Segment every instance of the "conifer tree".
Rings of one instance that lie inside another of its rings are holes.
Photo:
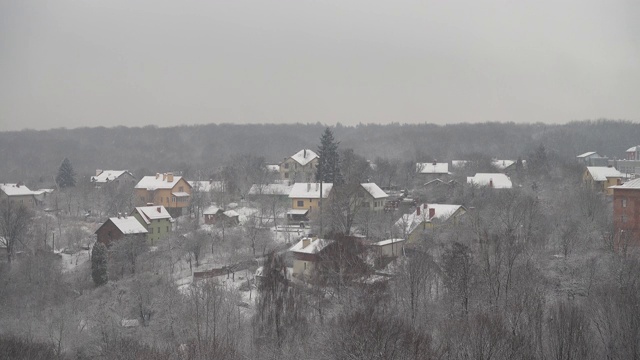
[[[325,182],[332,183],[339,186],[342,182],[342,178],[340,170],[340,159],[338,151],[338,146],[339,142],[336,142],[330,129],[326,128],[321,138],[321,142],[318,151],[319,160],[316,172],[316,180],[320,182]]]
[[[103,243],[97,242],[93,248],[92,253],[92,266],[91,264],[92,271],[91,275],[94,282],[96,286],[100,286],[108,282],[107,248]]]
[[[65,158],[62,162],[59,168],[58,173],[56,177],[56,183],[59,188],[75,187],[76,183],[75,176],[75,172],[68,158]]]

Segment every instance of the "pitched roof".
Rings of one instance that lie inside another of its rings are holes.
[[[135,179],[135,178],[132,173],[131,173],[127,170],[104,170],[98,175],[90,177],[92,182],[101,183],[106,183],[114,180],[125,174],[129,174],[131,177]]]
[[[636,145],[638,146],[634,146],[626,150],[626,152],[634,152],[638,150],[640,150],[640,145]]]
[[[616,189],[635,189],[640,190],[640,178],[639,178],[632,180],[628,181],[621,185],[618,185],[609,187],[609,188]]]
[[[418,226],[424,222],[429,222],[436,220],[440,222],[447,222],[451,216],[464,206],[460,205],[446,204],[422,204],[419,206],[420,210],[420,215],[417,209],[412,213],[403,215],[395,224],[397,226],[404,229],[407,234],[413,232]],[[433,217],[429,219],[429,209],[433,209],[434,213]]]
[[[24,185],[21,185],[13,183],[3,183],[5,184],[0,184],[0,190],[4,192],[7,196],[15,196],[32,195],[35,193],[34,192]]]
[[[292,185],[280,184],[255,184],[249,189],[248,195],[289,195],[293,187]]]
[[[173,176],[173,181],[170,182],[165,179],[163,181],[164,174],[158,174],[155,176],[145,176],[136,184],[135,188],[138,189],[156,190],[157,189],[172,189],[182,178],[182,176]]]
[[[223,214],[228,217],[239,217],[240,214],[234,210],[230,210],[223,212]]]
[[[397,238],[395,239],[390,239],[384,240],[370,244],[372,246],[383,246],[395,243],[403,242],[406,240],[401,238]]]
[[[388,196],[377,184],[373,183],[362,183],[361,186],[375,199],[387,198]]]
[[[136,207],[134,211],[138,212],[146,223],[149,224],[151,219],[152,220],[167,219],[171,219],[171,215],[168,212],[164,206],[147,206],[143,207]]]
[[[625,177],[624,175],[616,169],[612,167],[587,167],[587,170],[590,174],[594,181],[605,181],[609,178]]]
[[[448,167],[449,169],[449,163],[416,163],[416,171],[421,174],[448,174],[449,172]]]
[[[304,166],[306,165],[313,160],[319,157],[315,152],[309,149],[303,149],[290,157],[301,165]]]
[[[508,176],[504,174],[500,173],[478,173],[473,177],[467,177],[467,183],[470,184],[480,186],[490,186],[491,182],[493,184],[493,188],[499,189],[508,188],[512,188],[512,183]]]
[[[267,170],[270,171],[275,172],[279,172],[279,165],[275,164],[274,165],[268,164],[270,165],[266,165]]]
[[[289,198],[299,198],[320,199],[320,188],[319,183],[297,183],[293,185],[293,186],[289,194]],[[322,190],[322,197],[327,198],[333,186],[333,183],[323,183]]]
[[[130,216],[128,217],[114,217],[108,219],[124,234],[143,234],[148,233],[147,229],[134,217]]]
[[[583,158],[596,154],[596,152],[588,152],[581,154],[575,157],[579,158]]]
[[[211,206],[210,206],[203,211],[203,215],[214,215],[223,209],[213,205]]]
[[[492,165],[498,169],[501,170],[503,170],[515,164],[515,161],[513,160],[505,160],[493,159],[492,161]]]
[[[316,239],[304,238],[290,248],[289,251],[293,252],[311,254],[318,254],[328,246],[335,242],[334,240],[322,239]],[[304,240],[310,240],[309,244],[305,247],[303,247]]]

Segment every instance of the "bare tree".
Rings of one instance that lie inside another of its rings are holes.
[[[9,200],[4,200],[0,202],[0,233],[4,240],[4,244],[6,248],[8,262],[12,263],[19,245],[25,246],[28,239],[28,234],[33,216],[32,211],[24,205],[15,203]]]

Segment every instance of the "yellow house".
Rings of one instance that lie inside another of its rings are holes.
[[[292,204],[292,209],[306,209],[311,213],[319,207],[320,195],[320,183],[297,183],[293,185],[289,194],[289,198]],[[322,198],[327,199],[333,187],[333,183],[322,183]]]
[[[291,183],[302,181],[309,182],[315,179],[316,170],[319,159],[318,155],[313,151],[309,149],[303,149],[290,157],[284,159],[282,163],[279,164],[279,171],[282,179],[287,180]]]
[[[583,175],[583,183],[587,186],[589,186],[598,191],[609,195],[613,195],[613,189],[609,188],[612,186],[621,185],[624,175],[613,167],[587,167]]]
[[[404,215],[395,223],[396,227],[407,241],[409,243],[414,243],[420,240],[424,232],[439,226],[450,225],[456,225],[460,217],[466,213],[466,209],[462,205],[442,204],[420,204],[413,213]]]
[[[158,174],[154,176],[146,176],[141,179],[135,187],[136,205],[141,206],[151,205],[158,206],[164,206],[173,217],[181,215],[183,209],[189,206],[192,187],[182,176],[175,176],[171,173]]]
[[[10,183],[0,184],[0,201],[7,200],[13,204],[19,204],[23,205],[27,207],[31,207],[35,205],[34,192],[27,187],[19,183],[18,184]]]
[[[334,240],[311,238],[303,238],[288,250],[293,254],[294,259],[293,264],[292,275],[300,279],[307,280],[312,279],[316,270],[324,265],[332,262],[330,256],[324,256],[330,248],[335,242]]]

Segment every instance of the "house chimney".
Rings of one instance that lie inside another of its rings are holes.
[[[159,173],[156,173],[156,179],[158,179],[160,175]]]
[[[303,156],[306,160],[307,155],[307,151],[305,148],[303,152]]]
[[[437,164],[437,160],[434,160],[432,164],[434,165],[432,166],[436,166]]]
[[[494,186],[493,181],[491,178],[489,181],[489,187],[493,188]]]
[[[122,218],[121,217],[121,213],[119,211],[117,214],[118,219]]]
[[[161,213],[161,207],[157,207],[157,212],[160,213]]]
[[[167,173],[163,173],[162,176],[162,181],[165,181],[166,179]]]
[[[307,237],[308,238],[303,238],[302,241],[302,247],[303,249],[307,247],[311,242],[311,239]]]
[[[307,183],[307,192],[309,192],[311,188],[311,183]]]
[[[320,190],[319,189],[319,183],[315,183],[316,187],[316,191]]]
[[[96,174],[95,176],[101,175],[100,174],[104,171],[100,169],[96,169]]]
[[[429,208],[429,219],[432,219],[435,215],[435,208]]]
[[[419,216],[421,215],[421,206],[417,206],[416,209],[416,215]]]
[[[167,173],[167,182],[173,182],[174,180],[174,176],[172,172],[168,172],[170,173]]]

